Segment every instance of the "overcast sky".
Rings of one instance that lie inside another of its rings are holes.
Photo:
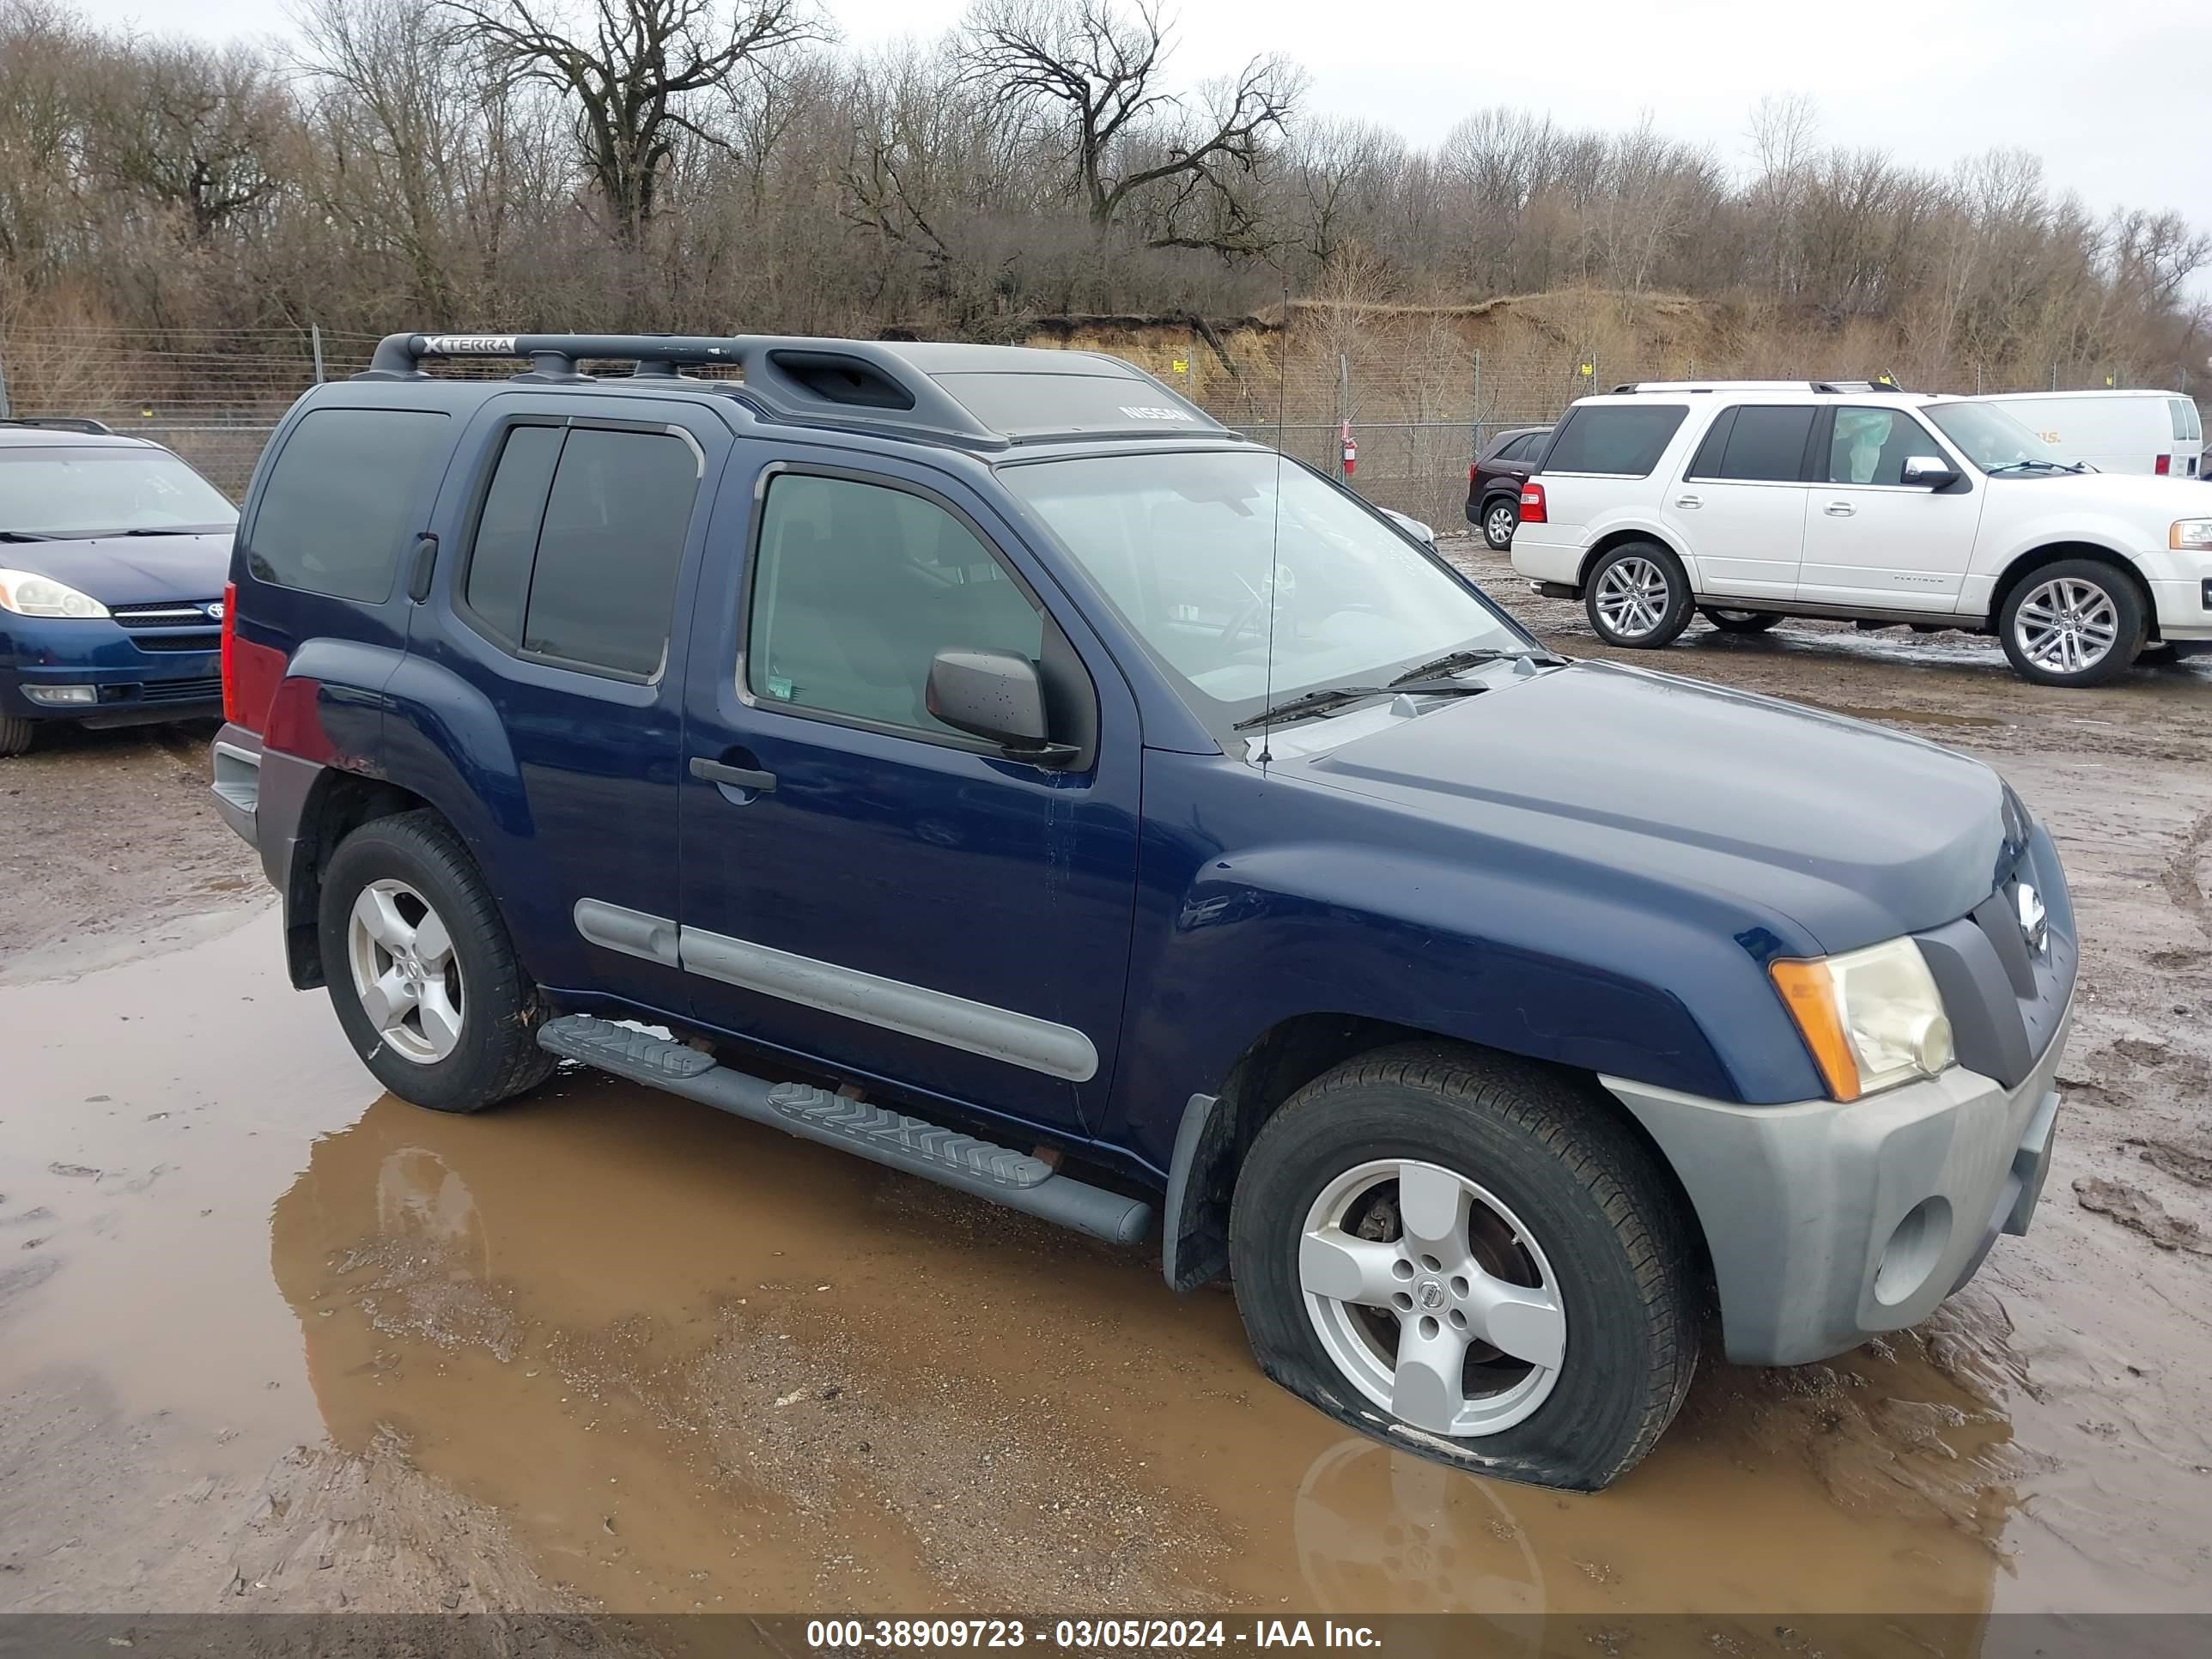
[[[1939,168],[1995,146],[2023,148],[2042,157],[2049,178],[2101,210],[2118,205],[2180,209],[2200,228],[2212,228],[2212,18],[2209,0],[1577,0],[1504,6],[1443,0],[1183,0],[1175,73],[1191,80],[1231,70],[1258,50],[1280,50],[1304,64],[1313,77],[1305,111],[1383,121],[1420,143],[1437,140],[1460,116],[1489,103],[1546,111],[1568,125],[1629,125],[1647,108],[1665,133],[1711,145],[1731,165],[1743,161],[1747,113],[1764,92],[1802,92],[1815,100],[1828,142],[1883,147],[1907,163]],[[290,34],[283,0],[76,0],[96,21],[210,36]],[[958,18],[962,0],[829,0],[828,9],[849,41],[872,44],[902,33],[933,34]]]

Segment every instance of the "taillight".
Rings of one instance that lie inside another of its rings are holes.
[[[225,720],[235,724],[239,718],[239,702],[234,670],[234,636],[237,594],[235,583],[227,583],[223,592],[223,610],[220,641],[220,665]]]
[[[2167,454],[2160,454],[2155,458],[2154,471],[2156,476],[2169,476],[2171,469],[2171,456]]]
[[[1523,484],[1520,497],[1519,518],[1522,524],[1542,524],[1547,522],[1545,490],[1540,483],[1532,481]]]
[[[1468,477],[1470,487],[1475,483],[1479,471],[1479,463],[1471,463],[1468,471]]]

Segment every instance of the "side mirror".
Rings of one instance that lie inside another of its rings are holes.
[[[948,648],[939,651],[933,659],[927,683],[926,702],[929,713],[944,724],[1000,745],[1009,757],[1046,766],[1064,765],[1079,752],[1073,745],[1050,742],[1042,684],[1035,665],[1012,653],[992,650]]]
[[[1936,456],[1917,455],[1907,457],[1903,463],[1901,471],[1903,484],[1939,489],[1958,482],[1960,473],[1946,461]]]

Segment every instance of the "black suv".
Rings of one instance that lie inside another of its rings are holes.
[[[1469,522],[1480,527],[1487,546],[1502,552],[1509,548],[1518,520],[1520,489],[1540,461],[1552,428],[1548,427],[1509,428],[1496,434],[1471,465],[1466,515]]]

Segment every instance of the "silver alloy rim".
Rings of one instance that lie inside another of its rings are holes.
[[[1607,568],[1596,583],[1595,606],[1609,631],[1624,639],[1640,638],[1657,629],[1670,604],[1670,590],[1667,576],[1653,561],[1633,556],[1619,561]]]
[[[2110,594],[2101,586],[2081,578],[2063,578],[2044,582],[2030,591],[2015,611],[2014,641],[2027,660],[2051,672],[2072,674],[2094,666],[2107,656],[2118,641],[2119,621],[2117,608]]]
[[[1313,1328],[1346,1380],[1373,1403],[1419,1430],[1456,1438],[1493,1435],[1524,1420],[1548,1398],[1563,1367],[1568,1328],[1557,1281],[1541,1247],[1512,1211],[1480,1185],[1437,1164],[1406,1158],[1365,1162],[1330,1181],[1310,1206],[1299,1242],[1298,1277]]]
[[[414,888],[398,879],[382,879],[363,888],[354,902],[348,926],[348,957],[354,987],[362,1008],[383,1043],[404,1058],[421,1065],[432,1065],[449,1056],[459,1042],[465,1013],[459,961],[444,921]]]
[[[1501,504],[1492,508],[1488,518],[1488,528],[1490,538],[1493,544],[1502,545],[1510,540],[1516,526],[1516,518],[1512,509]]]

